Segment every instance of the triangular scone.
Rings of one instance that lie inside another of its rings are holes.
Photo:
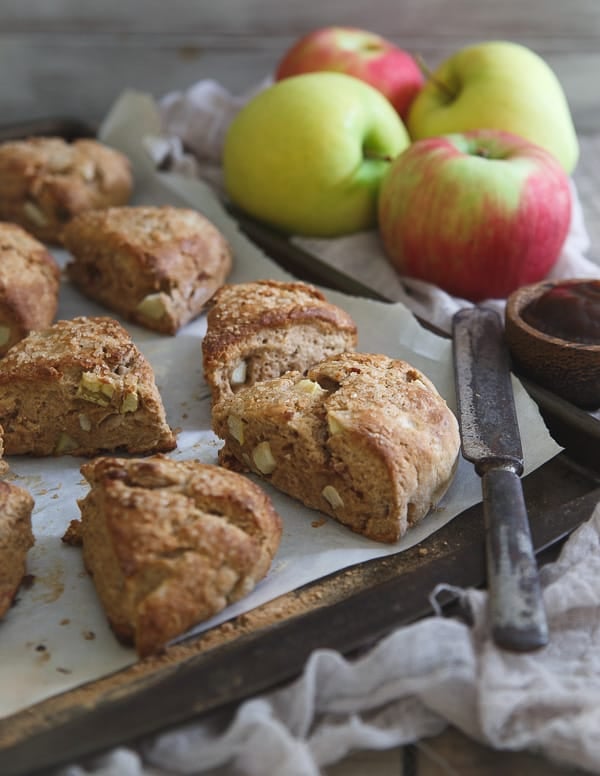
[[[4,441],[3,443],[4,431],[1,425],[0,428],[0,475],[4,474],[8,471],[9,467],[7,463],[4,459]]]
[[[325,512],[353,530],[377,541],[395,542],[439,501],[453,478],[460,445],[457,419],[429,379],[408,363],[381,355],[350,353],[332,357],[309,369],[305,376],[297,371],[253,386],[216,405],[213,411],[213,429],[226,442],[220,453],[220,463],[231,468],[248,469],[306,505]]]
[[[222,284],[231,270],[232,256],[228,242],[216,226],[196,210],[169,206],[136,206],[84,212],[71,221],[65,231],[64,241],[73,258],[66,268],[67,274],[80,291],[127,318],[147,328],[168,334],[175,334],[178,329],[201,313],[207,301]]]
[[[168,452],[176,446],[176,439],[166,420],[165,412],[151,366],[132,341],[127,331],[114,319],[106,317],[79,317],[59,321],[49,328],[33,332],[16,344],[0,362],[0,423],[4,429],[5,455],[29,454],[38,456],[67,454],[89,456],[105,451],[121,450],[133,453]]]
[[[207,317],[207,331],[202,344],[204,376],[211,390],[213,403],[259,381],[273,378],[292,370],[302,371],[331,355],[355,349],[357,341],[357,327],[349,314],[327,300],[321,292],[312,286],[301,282],[263,281],[223,286],[213,297]]]
[[[121,153],[92,138],[80,138],[70,142],[58,136],[38,136],[6,141],[0,144],[0,218],[19,224],[44,243],[61,244],[65,224],[76,214],[89,210],[124,204],[129,200],[132,189],[131,162]]]
[[[4,356],[10,347],[32,330],[46,327],[54,321],[57,309],[60,283],[60,272],[58,264],[42,243],[37,240],[16,224],[0,221],[0,356]]]
[[[65,541],[78,531],[83,547],[83,556],[110,624],[121,641],[134,644],[139,655],[144,656],[159,651],[166,643],[250,592],[269,569],[281,537],[281,522],[268,497],[257,485],[241,475],[215,466],[192,461],[173,461],[164,456],[154,456],[144,459],[99,458],[83,465],[81,471],[90,484],[90,492],[80,501],[81,519],[79,526],[71,526]]]
[[[31,515],[34,504],[33,498],[25,489],[4,481],[0,481],[0,619],[11,605],[25,574],[27,552],[34,543],[34,539],[31,525]]]

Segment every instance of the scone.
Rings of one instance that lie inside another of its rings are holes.
[[[1,425],[0,428],[0,475],[4,475],[8,471],[9,467],[7,463],[4,459],[4,441],[3,443],[4,431]]]
[[[347,353],[329,358],[303,373],[292,372],[241,391],[213,407],[213,428],[225,443],[220,452],[220,462],[227,467],[251,471],[309,507],[323,511],[359,534],[381,542],[396,542],[437,504],[453,479],[460,443],[457,419],[429,379],[410,364],[378,354]]]
[[[9,608],[21,583],[26,571],[26,556],[34,541],[31,524],[31,517],[34,501],[29,492],[22,488],[4,481],[0,481],[0,619]]]
[[[18,223],[44,243],[61,244],[63,229],[73,216],[86,210],[126,204],[131,196],[132,176],[129,161],[119,152],[93,139],[80,139],[70,143],[59,137],[36,137],[0,143],[0,219]]]
[[[204,377],[211,390],[213,403],[259,381],[271,379],[291,370],[302,371],[331,355],[354,350],[357,342],[357,328],[350,315],[327,300],[316,288],[302,282],[281,282],[264,280],[225,286],[214,295],[207,317],[207,331],[202,344]]]
[[[60,281],[60,271],[56,262],[45,246],[16,224],[0,221],[0,357],[4,355],[11,346],[28,334],[31,330],[44,328],[50,325],[54,319],[57,310]]]
[[[133,453],[151,453],[172,450],[177,442],[166,420],[164,409],[151,366],[134,344],[126,330],[115,320],[107,317],[79,318],[59,321],[46,329],[33,332],[16,344],[0,362],[0,423],[4,429],[4,448],[7,455],[29,454],[39,456],[68,454],[90,456],[106,451],[124,450]]]
[[[92,576],[100,600],[116,636],[125,643],[133,643],[140,657],[154,653],[195,624],[207,619],[250,592],[266,574],[280,542],[281,522],[268,496],[247,478],[219,467],[192,461],[176,462],[164,456],[154,456],[146,459],[98,458],[82,466],[81,470],[90,485],[89,493],[79,501],[81,520],[76,530],[71,524],[66,541],[78,534],[82,543],[84,562]]]
[[[168,206],[160,207],[140,207],[115,208],[83,214],[72,221],[64,235],[65,245],[74,258],[67,266],[67,273],[72,282],[86,295],[146,328],[173,335],[182,326],[200,314],[208,300],[223,283],[231,270],[232,260],[228,243],[218,229],[196,210]]]

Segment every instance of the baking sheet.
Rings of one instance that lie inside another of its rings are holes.
[[[77,458],[35,459],[9,458],[13,481],[29,489],[36,501],[33,518],[36,545],[29,553],[28,570],[34,582],[19,593],[18,601],[0,624],[0,716],[8,715],[42,699],[132,664],[137,659],[133,650],[119,645],[108,627],[91,582],[82,566],[80,550],[62,544],[61,538],[70,520],[78,517],[77,499],[86,493]],[[416,544],[480,499],[480,482],[471,465],[461,459],[455,481],[439,508],[396,545],[381,545],[354,534],[323,515],[307,509],[264,485],[284,521],[282,543],[269,574],[248,597],[194,629],[200,632],[315,579],[358,562],[393,554]],[[100,130],[101,139],[125,152],[132,161],[136,182],[136,203],[185,205],[198,208],[222,230],[234,249],[234,269],[229,282],[263,278],[284,278],[288,276],[243,235],[208,188],[200,182],[156,172],[144,148],[144,138],[159,131],[158,117],[151,97],[127,91],[117,103]],[[173,458],[194,458],[210,463],[216,462],[219,441],[211,434],[209,392],[202,379],[201,342],[206,323],[202,318],[184,328],[175,338],[158,335],[122,321],[152,364],[171,426],[181,429]],[[430,377],[454,409],[455,405],[450,341],[424,330],[403,305],[380,303],[327,291],[327,298],[349,311],[359,327],[359,349],[407,359]],[[517,410],[523,436],[526,471],[533,471],[560,450],[548,433],[536,407],[520,384],[515,380]],[[108,313],[105,309],[84,298],[65,280],[62,286],[58,318]],[[68,255],[55,250],[56,259],[64,266]]]

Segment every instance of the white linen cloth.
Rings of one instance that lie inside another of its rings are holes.
[[[153,737],[135,748],[121,747],[84,765],[73,765],[60,771],[61,776],[171,776],[175,774],[243,774],[247,776],[318,776],[321,766],[336,762],[354,749],[386,749],[436,734],[450,723],[475,739],[498,749],[534,750],[555,761],[600,773],[600,503],[591,518],[568,539],[557,561],[542,568],[541,580],[551,635],[550,645],[535,654],[521,655],[499,650],[489,638],[485,590],[457,591],[473,613],[473,626],[437,615],[395,631],[360,658],[349,661],[335,651],[319,650],[312,654],[300,678],[288,686],[241,704],[232,719],[211,718]],[[233,98],[217,82],[205,81],[184,92],[165,96],[161,104],[165,134],[145,142],[157,164],[190,176],[200,176],[218,189],[221,183],[219,164],[223,139],[228,123],[247,98]],[[322,257],[446,330],[454,310],[467,304],[428,284],[399,277],[383,261],[375,233],[363,233],[336,240],[300,242]],[[575,188],[571,231],[552,276],[600,277],[600,268],[585,257],[589,242]],[[494,300],[489,303],[503,310],[503,300]]]
[[[515,654],[498,649],[489,639],[485,592],[471,589],[461,593],[473,612],[474,626],[436,615],[395,631],[363,656],[350,662],[334,651],[320,650],[313,652],[300,678],[288,686],[242,704],[229,724],[194,723],[151,739],[137,749],[120,748],[86,766],[73,766],[61,771],[61,776],[170,776],[174,774],[222,773],[249,776],[318,776],[321,766],[338,761],[353,749],[384,749],[434,735],[450,723],[477,740],[499,749],[532,749],[556,761],[600,774],[600,522],[600,504],[589,520],[577,529],[565,544],[557,560],[541,569],[541,582],[550,630],[550,645],[533,654]]]
[[[186,91],[169,93],[159,102],[165,135],[152,141],[148,147],[157,162],[185,175],[202,177],[221,192],[222,184],[220,165],[225,134],[232,119],[248,99],[272,81],[266,79],[252,91],[239,97],[233,96],[213,80],[200,81]],[[451,330],[452,315],[459,309],[471,305],[468,301],[454,297],[430,283],[399,275],[386,258],[377,231],[368,231],[332,239],[293,237],[294,242],[346,274],[361,281],[390,300],[404,303],[412,312],[447,332]],[[565,278],[569,277],[600,278],[600,266],[586,257],[590,244],[576,187],[571,181],[573,207],[570,229],[558,261],[548,274],[548,278]],[[505,300],[486,300],[486,305],[493,307],[503,314]]]

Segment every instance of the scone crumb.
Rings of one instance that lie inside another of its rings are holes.
[[[81,525],[81,521],[78,519],[72,519],[70,522],[65,532],[62,537],[62,542],[71,546],[82,546]]]

